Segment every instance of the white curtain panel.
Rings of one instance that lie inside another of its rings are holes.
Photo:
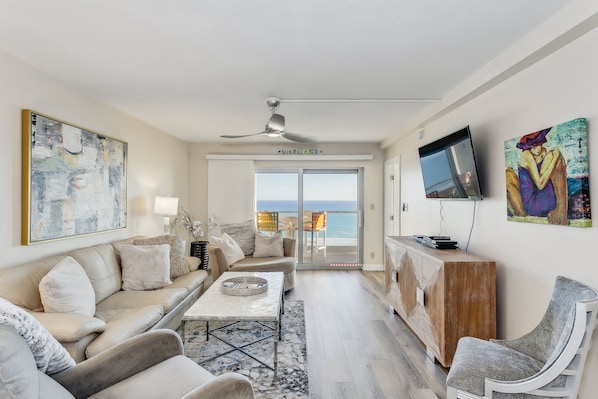
[[[217,225],[246,221],[254,218],[255,179],[254,172],[254,160],[208,160],[208,215]]]

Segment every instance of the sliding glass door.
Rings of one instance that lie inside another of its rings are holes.
[[[256,211],[278,212],[279,228],[285,236],[297,238],[297,257],[300,268],[360,268],[362,264],[362,222],[363,186],[361,169],[300,169],[288,170],[258,169],[256,173]]]

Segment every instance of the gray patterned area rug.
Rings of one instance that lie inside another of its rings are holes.
[[[285,311],[282,317],[282,332],[278,347],[278,379],[274,382],[274,371],[248,356],[238,351],[234,351],[219,357],[213,357],[231,350],[230,346],[213,337],[206,341],[204,322],[187,322],[185,329],[185,354],[215,375],[220,375],[227,372],[235,372],[245,375],[251,380],[256,399],[272,399],[277,398],[298,399],[309,398],[304,311],[303,301],[285,301]],[[274,332],[268,326],[253,322],[241,322],[229,325],[219,324],[212,322],[209,328],[215,335],[238,346],[263,338],[260,342],[244,347],[245,352],[273,367],[274,337],[266,338]]]

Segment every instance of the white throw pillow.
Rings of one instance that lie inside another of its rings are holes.
[[[215,237],[211,237],[211,244],[222,249],[226,256],[228,261],[228,264],[231,265],[245,258],[245,255],[243,251],[233,238],[226,233],[223,233],[221,238]]]
[[[82,266],[76,260],[68,255],[49,271],[41,280],[39,284],[39,290],[41,299],[45,312],[60,313],[74,313],[92,316],[95,314],[95,293],[90,281]]]
[[[270,237],[258,232],[255,237],[255,250],[252,257],[275,257],[284,256],[283,239],[282,232],[278,230],[274,235]]]
[[[256,229],[254,220],[249,220],[244,222],[238,223],[224,224],[220,226],[222,233],[225,233],[232,237],[243,251],[244,255],[252,255],[254,251]]]
[[[120,250],[123,283],[122,290],[149,290],[161,288],[172,283],[170,279],[170,245],[165,244],[159,245],[125,245]]]

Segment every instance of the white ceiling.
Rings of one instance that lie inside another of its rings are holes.
[[[396,135],[430,103],[285,103],[284,99],[440,99],[467,77],[567,4],[567,0],[281,0],[0,0],[0,49],[54,76],[65,83],[172,135],[190,142],[224,142],[220,134],[249,134],[261,131],[271,114],[265,103],[266,97],[275,96],[284,100],[277,112],[286,116],[286,131],[317,136],[321,142],[380,142]],[[273,139],[261,136],[238,140],[243,142]]]

